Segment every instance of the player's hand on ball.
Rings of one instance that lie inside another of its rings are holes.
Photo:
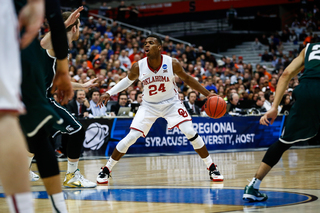
[[[260,120],[260,124],[268,126],[270,124],[272,125],[278,114],[278,112],[277,108],[273,108],[273,106],[266,114],[262,116]],[[271,121],[268,120],[271,119]]]
[[[213,96],[217,96],[217,94],[210,92],[210,94],[206,97],[208,98]]]
[[[106,94],[101,95],[99,100],[97,104],[98,107],[99,105],[100,109],[103,105],[103,101],[104,102],[106,103],[110,98],[110,95],[108,93],[104,93]]]

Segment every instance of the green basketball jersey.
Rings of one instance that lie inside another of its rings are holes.
[[[306,46],[305,53],[305,63],[304,61],[305,68],[303,74],[300,79],[312,79],[319,78],[320,80],[320,43],[312,43],[314,44],[309,44]]]
[[[51,90],[52,85],[54,77],[55,77],[56,71],[56,58],[50,55],[49,55],[48,51],[43,49],[42,51],[45,56],[44,59],[45,57],[45,79],[46,93],[46,97],[52,97]]]

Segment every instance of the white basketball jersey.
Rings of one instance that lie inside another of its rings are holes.
[[[138,61],[139,65],[139,79],[143,84],[144,87],[143,92],[143,101],[154,103],[161,102],[172,98],[179,93],[175,83],[175,77],[173,72],[172,63],[172,58],[165,55],[161,55],[162,62],[160,67],[156,70],[154,70],[149,66],[147,57],[144,58]]]

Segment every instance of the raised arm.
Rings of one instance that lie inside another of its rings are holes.
[[[80,12],[83,10],[83,6],[81,6],[70,15],[68,19],[64,22],[64,26],[65,26],[64,30],[74,23],[80,16]],[[51,50],[52,49],[53,49],[51,37],[51,32],[48,32],[41,41],[40,44],[42,47],[42,48]]]
[[[214,96],[215,94],[210,92],[205,88],[197,81],[191,76],[186,73],[181,65],[178,61],[177,59],[172,59],[173,71],[176,75],[180,77],[182,81],[183,81],[188,85],[202,94],[207,97]]]
[[[275,95],[274,101],[271,108],[265,115],[261,117],[260,122],[260,124],[266,125],[270,124],[268,119],[272,118],[270,122],[272,125],[274,121],[277,116],[278,112],[278,107],[280,103],[284,93],[288,85],[290,80],[300,72],[304,67],[305,52],[305,48],[300,52],[299,56],[295,58],[285,70],[281,76],[277,85],[277,89]]]
[[[24,7],[22,9],[19,14],[19,24],[20,28],[24,27],[25,31],[22,36],[20,41],[20,45],[22,49],[25,48],[31,43],[38,33],[38,31],[43,21],[44,15],[44,0],[28,0],[28,4]]]
[[[102,107],[102,103],[103,101],[107,102],[111,96],[120,92],[124,90],[130,86],[139,76],[139,67],[138,63],[134,63],[129,72],[127,77],[123,79],[118,83],[111,89],[101,96],[99,102],[96,104],[101,107]]]
[[[52,88],[51,92],[53,93],[57,88],[58,97],[62,105],[63,104],[67,103],[73,96],[72,86],[71,85],[68,72],[68,61],[67,57],[68,51],[68,47],[67,38],[62,18],[61,13],[60,5],[58,0],[46,0],[46,4],[45,6],[46,12],[46,16],[48,20],[52,33],[52,37],[49,38],[52,40],[52,47],[55,53],[55,56],[57,59],[56,75],[54,79]]]

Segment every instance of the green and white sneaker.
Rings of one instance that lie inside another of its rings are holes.
[[[254,189],[253,186],[249,186],[247,185],[244,190],[243,199],[244,200],[252,202],[262,201],[266,201],[268,198],[268,196],[266,194],[262,193],[260,193],[258,189]]]

